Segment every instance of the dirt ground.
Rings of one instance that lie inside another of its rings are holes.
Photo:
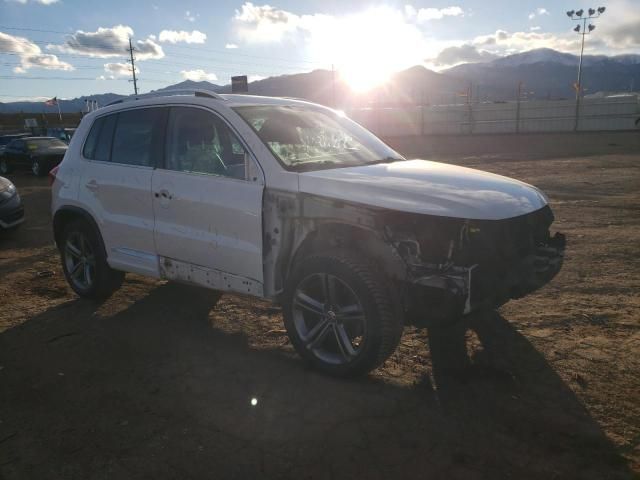
[[[51,239],[47,180],[24,175],[13,176],[26,204],[27,222],[13,235],[0,237],[0,479],[257,478],[328,479],[332,478],[519,479],[637,479],[640,468],[640,155],[610,155],[585,158],[509,161],[489,157],[457,159],[460,163],[515,177],[537,185],[548,193],[557,218],[555,227],[568,235],[568,246],[564,268],[551,284],[526,298],[508,303],[498,311],[474,315],[448,328],[430,331],[407,328],[398,352],[381,368],[363,379],[340,381],[314,373],[295,355],[284,334],[280,311],[265,302],[228,295],[216,306],[199,291],[129,275],[123,288],[102,306],[76,298],[65,283]]]

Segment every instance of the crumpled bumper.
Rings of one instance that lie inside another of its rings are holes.
[[[413,285],[442,290],[446,294],[445,299],[454,313],[467,314],[479,308],[498,305],[512,298],[519,298],[538,289],[555,277],[562,267],[566,242],[565,236],[557,232],[545,245],[537,247],[535,251],[510,265],[507,272],[496,275],[489,266],[476,264],[469,267],[452,265],[424,266],[413,271]]]

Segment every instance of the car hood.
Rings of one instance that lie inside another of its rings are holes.
[[[547,203],[546,197],[535,187],[510,178],[473,169],[425,160],[409,160],[389,163],[306,172],[299,174],[299,188],[301,192],[400,211],[468,219],[500,220],[526,214],[544,207]]]

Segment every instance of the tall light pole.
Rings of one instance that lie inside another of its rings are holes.
[[[581,84],[583,56],[585,40],[585,36],[589,34],[596,28],[591,22],[587,27],[587,21],[601,16],[605,11],[607,7],[598,7],[597,9],[589,8],[587,12],[589,16],[583,16],[585,13],[583,9],[577,10],[571,10],[566,12],[568,17],[575,21],[582,22],[582,25],[579,24],[572,30],[582,36],[580,57],[579,61],[577,81],[575,85],[576,95],[576,104],[574,130],[576,132],[578,128],[579,116],[580,102],[583,89]]]

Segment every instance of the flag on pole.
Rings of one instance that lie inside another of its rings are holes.
[[[59,117],[60,122],[62,122],[62,118],[60,104],[56,96],[55,98],[50,99],[45,102],[45,105],[50,106],[56,106],[58,107],[58,111]]]

